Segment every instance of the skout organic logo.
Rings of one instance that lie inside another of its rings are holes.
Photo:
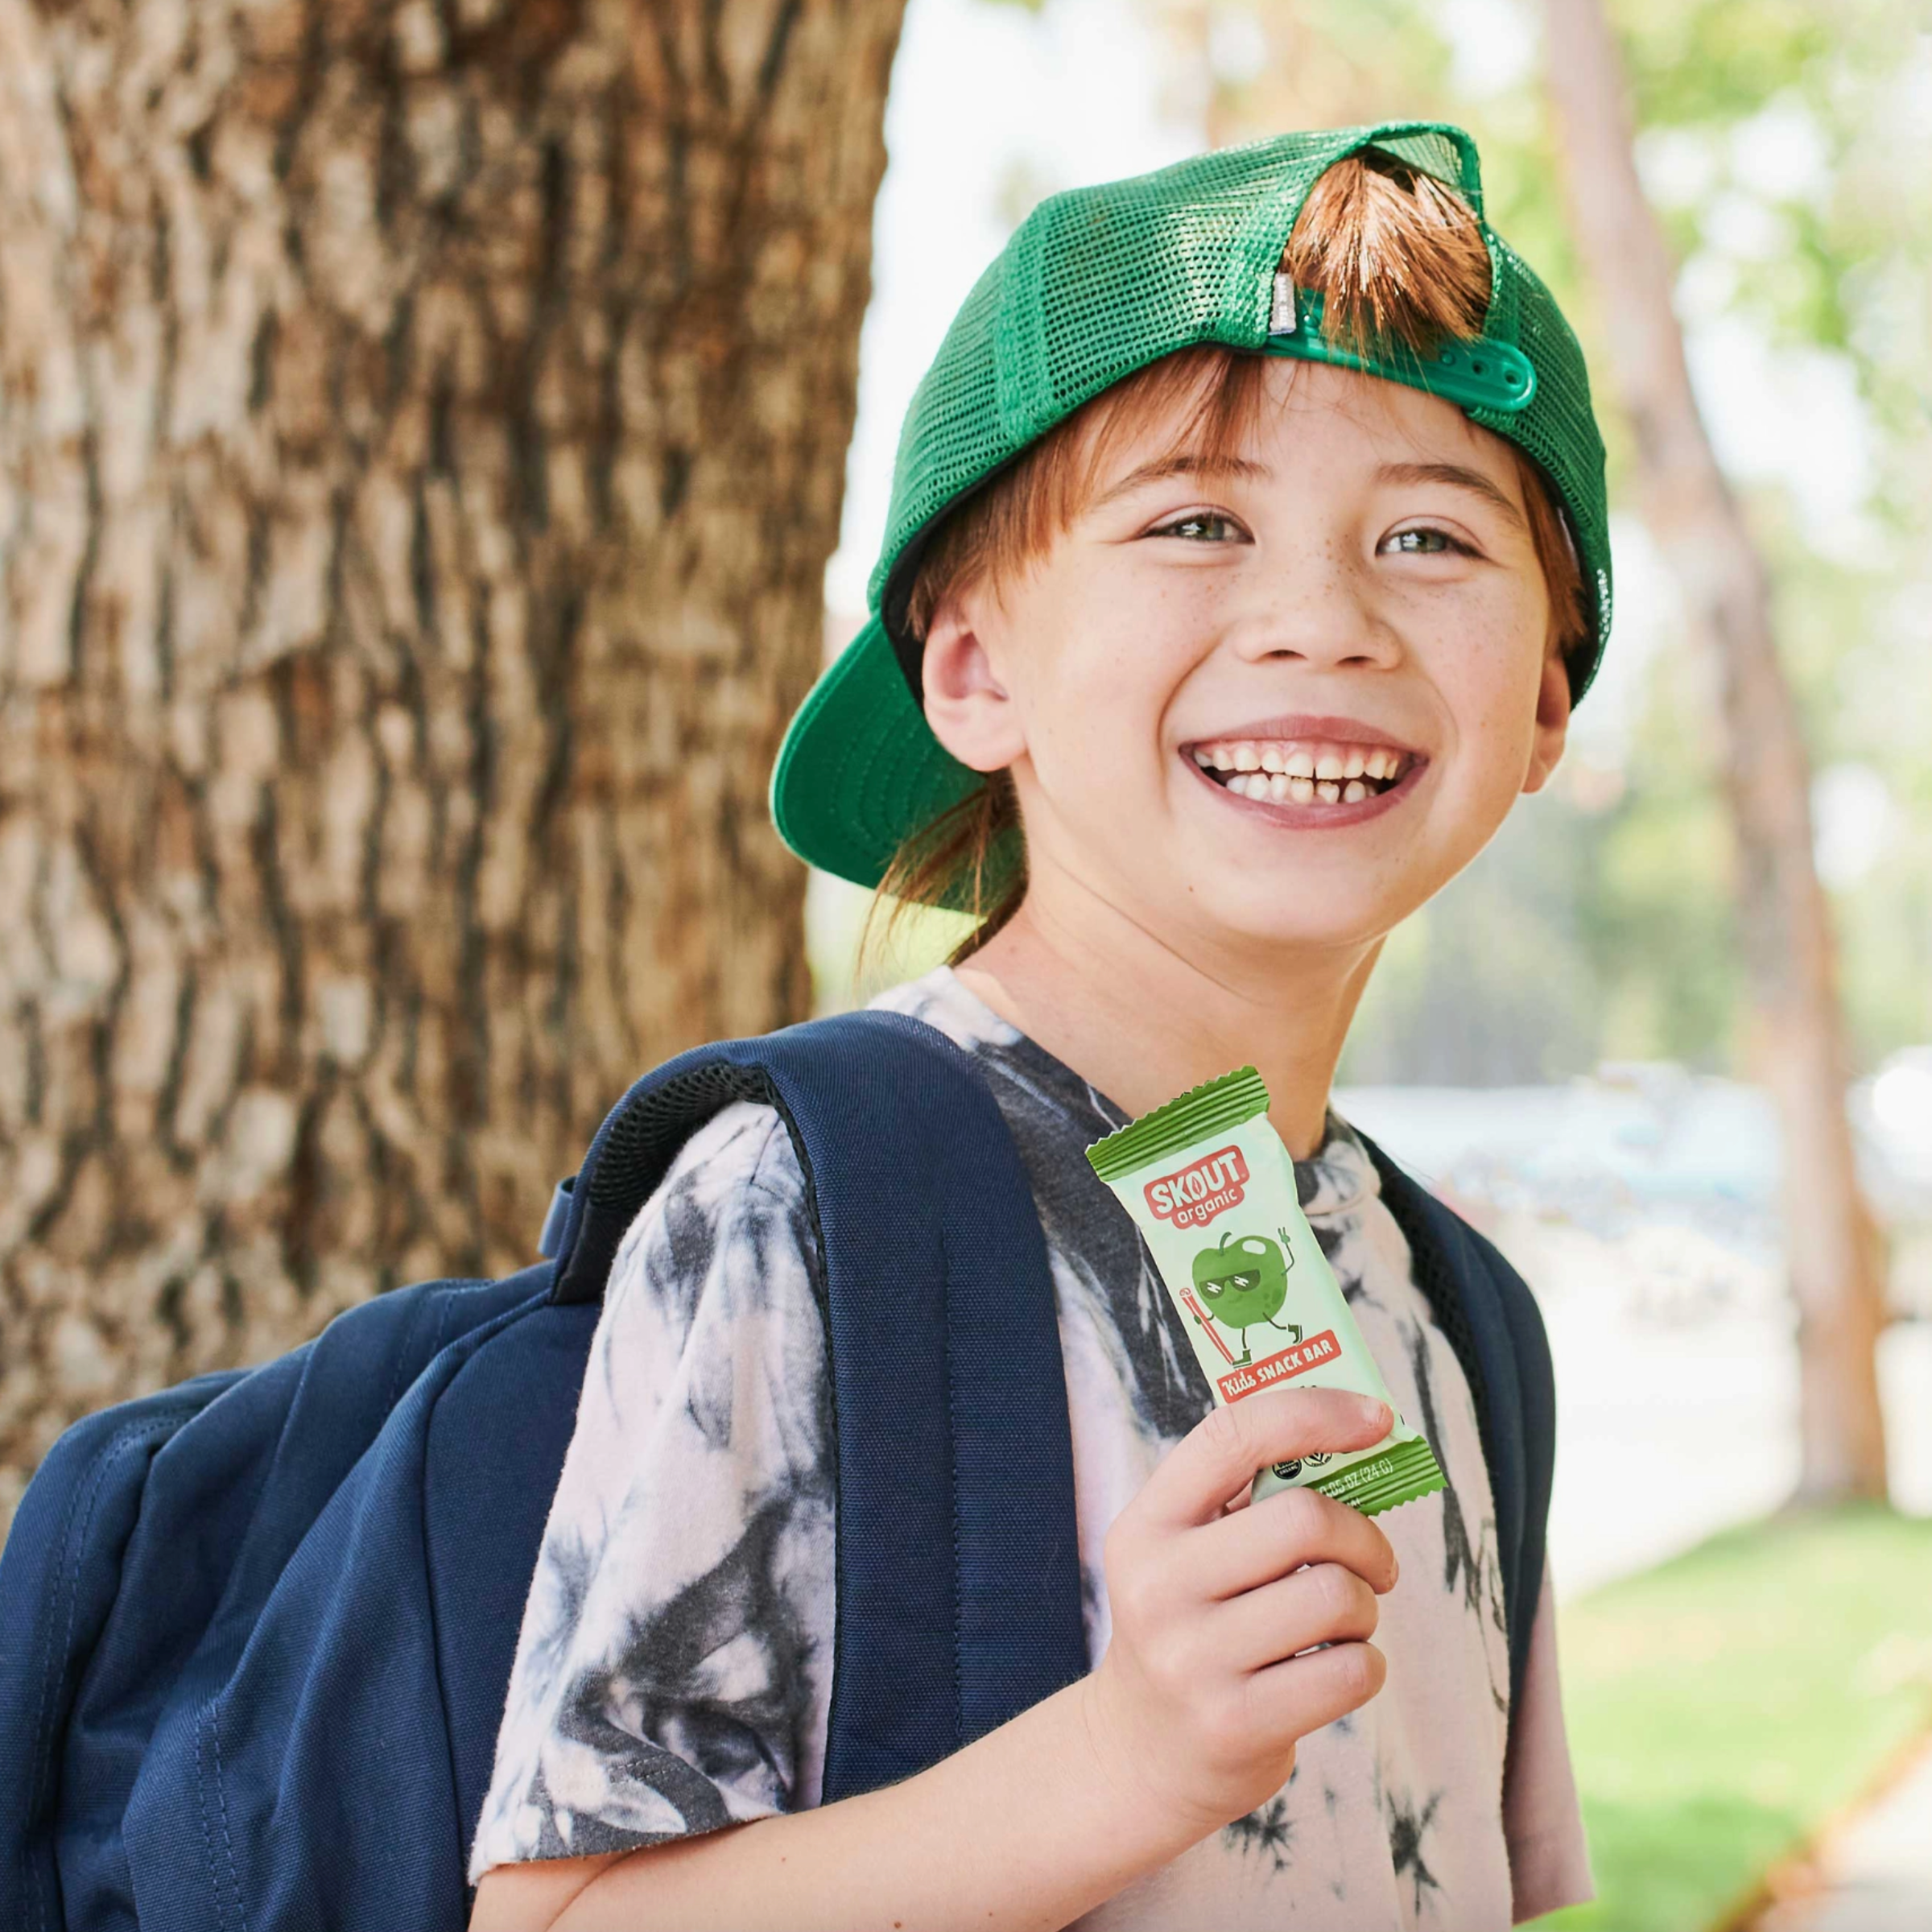
[[[1241,1203],[1250,1174],[1240,1146],[1232,1145],[1205,1156],[1179,1170],[1146,1183],[1144,1192],[1150,1208],[1157,1217],[1181,1228],[1203,1227],[1221,1212]]]

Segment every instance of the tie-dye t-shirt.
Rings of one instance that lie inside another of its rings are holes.
[[[807,1266],[814,1236],[797,1158],[774,1110],[738,1103],[696,1134],[626,1235],[614,1264],[527,1606],[471,1868],[646,1845],[819,1802],[834,1647],[834,1490],[827,1346]],[[1376,1170],[1348,1128],[1331,1117],[1325,1146],[1296,1170],[1303,1205],[1401,1409],[1427,1433],[1449,1480],[1445,1491],[1381,1518],[1402,1567],[1375,1639],[1389,1662],[1385,1687],[1369,1704],[1303,1740],[1290,1782],[1269,1802],[1131,1885],[1081,1922],[1090,1926],[1486,1930],[1589,1896],[1588,1871],[1562,1721],[1546,1586],[1508,1766],[1509,1678],[1493,1508],[1468,1383],[1411,1278],[1406,1241],[1377,1197]],[[1110,1628],[1101,1554],[1106,1530],[1166,1451],[1208,1411],[1208,1389],[1133,1225],[1085,1162],[1085,1146],[1125,1122],[1120,1108],[997,1016],[944,968],[877,1002],[934,1024],[975,1056],[1017,1141],[1045,1230],[1063,1349],[1089,1651],[1097,1662]]]

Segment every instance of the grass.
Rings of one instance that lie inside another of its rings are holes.
[[[1705,1932],[1735,1910],[1765,1870],[1852,1801],[1932,1718],[1932,1523],[1872,1507],[1781,1517],[1727,1534],[1652,1571],[1612,1586],[1568,1607],[1560,1624],[1566,1706],[1600,1898],[1538,1922],[1540,1932]]]

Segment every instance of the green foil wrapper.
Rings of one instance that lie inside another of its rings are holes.
[[[1253,1486],[1256,1501],[1291,1486],[1314,1488],[1372,1515],[1441,1490],[1445,1481],[1427,1439],[1402,1420],[1300,1206],[1292,1158],[1267,1119],[1268,1092],[1251,1067],[1212,1081],[1144,1116],[1088,1149],[1088,1161],[1137,1224],[1219,1405],[1237,1402],[1262,1389],[1291,1385],[1343,1388],[1388,1402],[1396,1423],[1384,1441],[1364,1451],[1315,1455],[1261,1469]]]

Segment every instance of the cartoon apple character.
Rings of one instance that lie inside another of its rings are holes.
[[[1240,1332],[1242,1350],[1238,1364],[1245,1364],[1253,1358],[1245,1336],[1249,1326],[1264,1322],[1286,1331],[1292,1342],[1302,1339],[1300,1327],[1274,1320],[1286,1301],[1287,1272],[1292,1265],[1292,1249],[1283,1231],[1281,1244],[1262,1235],[1236,1236],[1232,1230],[1224,1233],[1217,1246],[1197,1252],[1191,1265],[1194,1286],[1213,1319]]]

